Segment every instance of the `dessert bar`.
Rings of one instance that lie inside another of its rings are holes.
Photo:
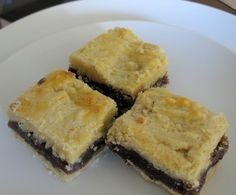
[[[45,165],[64,180],[69,180],[78,174],[80,170],[104,148],[105,144],[105,135],[117,111],[116,104],[112,99],[92,89],[86,84],[75,78],[75,74],[62,70],[57,70],[52,72],[42,79],[34,86],[25,92],[10,104],[8,113],[9,117],[8,125],[13,129],[18,138],[24,140],[45,163]]]
[[[216,114],[210,111],[198,103],[181,96],[176,95],[163,88],[151,88],[140,94],[138,96],[134,105],[131,109],[117,119],[108,132],[106,143],[110,149],[124,159],[126,163],[133,166],[147,179],[162,185],[173,194],[198,195],[205,182],[207,174],[223,157],[227,151],[228,147],[227,131],[228,125],[226,120],[222,114]]]
[[[110,97],[116,101],[119,110],[119,114],[123,113],[129,109],[133,104],[136,97],[139,92],[149,88],[152,86],[164,86],[168,83],[167,66],[168,59],[163,49],[156,45],[144,42],[134,34],[131,30],[124,28],[114,28],[100,35],[88,43],[80,49],[72,53],[70,57],[70,65],[69,70],[77,74],[77,77],[81,79],[91,87]]]

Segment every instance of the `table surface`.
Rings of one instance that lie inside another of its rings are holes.
[[[219,9],[235,15],[236,15],[236,10],[225,3],[229,2],[227,0],[223,0],[219,1],[220,0],[187,0],[190,1],[203,4]],[[233,7],[236,7],[236,0],[233,5]]]

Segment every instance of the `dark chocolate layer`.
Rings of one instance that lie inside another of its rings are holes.
[[[182,180],[174,178],[169,175],[163,171],[154,167],[153,164],[152,164],[145,159],[140,156],[139,154],[132,150],[129,150],[120,145],[115,145],[111,143],[108,143],[108,145],[109,149],[116,153],[128,164],[130,164],[130,162],[141,170],[153,181],[158,181],[162,183],[168,187],[169,188],[178,193],[185,195],[198,195],[204,183],[208,172],[210,168],[217,164],[218,161],[221,160],[228,149],[228,142],[227,137],[223,137],[212,154],[211,157],[211,162],[207,169],[202,173],[200,178],[199,181],[199,186],[194,188],[189,184],[184,183]]]
[[[78,69],[75,69],[70,67],[69,70],[70,71],[76,74],[76,77],[81,79],[86,83],[93,89],[98,91],[105,95],[110,97],[116,101],[118,108],[118,116],[124,113],[128,110],[133,106],[135,100],[130,96],[126,94],[121,93],[119,90],[114,89],[110,86],[90,80],[86,75],[81,75]],[[155,87],[162,87],[166,86],[169,82],[168,77],[169,76],[165,75],[164,76],[156,81],[152,86]]]
[[[34,139],[33,132],[27,132],[22,130],[19,125],[18,122],[13,121],[9,121],[7,125],[11,128],[22,137],[25,141],[27,143],[32,146],[35,150],[52,164],[52,166],[56,168],[61,170],[67,174],[71,174],[84,167],[94,155],[100,151],[105,145],[104,137],[99,138],[99,139],[92,144],[80,157],[80,160],[72,165],[68,164],[65,160],[63,160],[57,156],[53,155],[52,148],[47,148],[45,147],[45,143],[39,143],[35,137]]]

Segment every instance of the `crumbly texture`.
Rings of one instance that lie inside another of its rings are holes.
[[[90,88],[84,83],[76,78],[73,73],[61,70],[57,70],[49,74],[38,82],[39,83],[25,92],[12,103],[10,104],[8,112],[9,120],[18,122],[22,130],[33,132],[33,136],[40,142],[46,143],[46,147],[51,147],[55,155],[71,164],[75,163],[83,152],[95,141],[106,134],[106,130],[117,110],[116,104],[113,100]]]
[[[165,89],[159,88],[152,88],[139,95],[132,109],[117,119],[109,131],[107,137],[107,142],[113,144],[120,145],[128,149],[136,152],[142,157],[151,163],[157,168],[162,170],[174,178],[180,179],[184,182],[191,185],[193,188],[198,186],[201,173],[208,167],[211,162],[211,155],[223,136],[225,136],[228,126],[227,122],[223,115],[213,113],[198,103],[172,93]]]
[[[71,68],[75,69],[79,69],[80,73],[85,75],[97,82],[103,83],[116,89],[121,91],[125,94],[132,96],[134,99],[140,91],[148,88],[167,73],[167,57],[163,49],[156,45],[144,42],[135,35],[131,30],[124,28],[116,28],[100,35],[80,49],[71,54],[70,58]]]
[[[27,145],[32,152],[34,154],[32,155],[36,157],[40,160],[41,160],[44,165],[48,170],[48,174],[57,176],[60,180],[64,182],[68,182],[72,180],[76,177],[81,174],[82,171],[92,164],[97,157],[98,156],[104,151],[107,149],[105,148],[103,148],[99,151],[90,159],[89,163],[88,163],[81,169],[73,173],[69,174],[66,173],[60,169],[56,168],[42,155],[37,152],[36,151],[35,149],[28,144]],[[26,144],[25,140],[20,136],[19,135],[18,133],[14,132],[13,132],[16,138],[17,139],[22,142]]]

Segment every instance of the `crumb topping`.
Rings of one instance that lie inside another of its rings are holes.
[[[167,73],[167,57],[163,49],[156,45],[144,42],[134,34],[131,30],[124,28],[115,28],[100,35],[80,49],[72,53],[70,57],[70,61],[71,65],[74,69],[78,68],[80,71],[91,79],[98,82],[106,84],[127,94],[133,97],[136,97],[137,93],[142,90],[148,88]]]
[[[52,147],[54,154],[70,163],[76,162],[78,158],[94,141],[103,136],[106,132],[106,127],[111,121],[117,110],[115,102],[111,99],[90,88],[81,81],[75,78],[74,74],[63,70],[59,70],[53,72],[46,76],[40,84],[37,84],[25,92],[14,102],[9,105],[9,119],[18,122],[23,130],[31,130],[34,137],[40,142],[46,142],[46,147]]]
[[[116,144],[121,145],[127,148],[135,151],[150,162],[155,166],[160,168],[174,177],[179,178],[194,186],[198,184],[198,180],[202,171],[209,165],[211,154],[214,150],[221,139],[226,133],[228,126],[227,122],[222,114],[216,114],[210,111],[198,103],[187,98],[173,94],[166,89],[158,88],[152,88],[139,95],[132,109],[117,119],[109,131],[107,137],[107,141]]]

